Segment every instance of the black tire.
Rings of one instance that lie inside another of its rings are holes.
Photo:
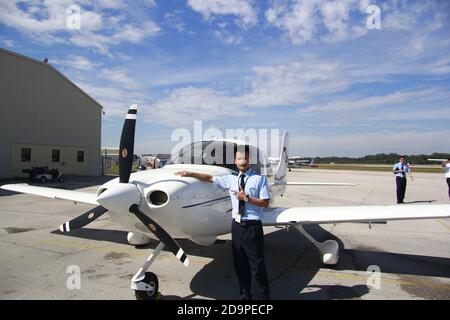
[[[135,290],[135,295],[137,300],[154,300],[157,298],[158,294],[159,285],[157,275],[151,272],[145,272],[145,277],[142,281],[146,283],[152,287],[154,289],[151,291],[147,291]]]
[[[42,183],[42,184],[47,182],[47,180],[45,176],[42,176],[39,178],[39,182]]]

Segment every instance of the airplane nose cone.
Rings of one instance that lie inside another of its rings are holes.
[[[118,213],[123,212],[129,213],[129,208],[134,204],[140,205],[141,201],[141,193],[137,187],[137,186],[131,183],[120,183],[109,188],[97,197],[97,202],[110,211]]]

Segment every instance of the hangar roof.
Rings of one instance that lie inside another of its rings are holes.
[[[3,53],[15,56],[16,57],[26,60],[39,65],[43,67],[49,68],[67,82],[77,90],[84,95],[90,99],[96,105],[101,109],[103,109],[103,106],[94,99],[64,75],[54,67],[50,64],[45,62],[39,61],[23,55],[7,50],[3,48],[0,48],[0,53]]]

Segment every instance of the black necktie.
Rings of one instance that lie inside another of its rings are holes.
[[[239,214],[242,215],[245,213],[245,202],[244,200],[240,200],[239,203]],[[245,174],[242,174],[240,177],[240,190],[238,191],[244,190],[245,193],[245,183],[244,178],[245,180]]]

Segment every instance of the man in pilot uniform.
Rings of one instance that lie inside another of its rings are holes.
[[[263,229],[261,221],[262,215],[262,209],[269,206],[270,195],[266,176],[260,175],[253,170],[250,166],[249,155],[249,146],[236,149],[234,157],[235,164],[239,170],[239,174],[232,174],[214,177],[208,174],[204,174],[185,171],[176,173],[184,177],[193,177],[206,182],[212,182],[214,186],[229,190],[232,203],[232,213],[233,217],[232,228],[232,247],[234,267],[239,280],[240,290],[240,295],[242,300],[250,300],[255,299],[270,300],[270,294],[269,286],[264,257],[264,238]]]
[[[406,190],[407,182],[406,173],[410,173],[410,169],[408,165],[403,162],[405,162],[405,158],[406,157],[402,156],[399,158],[399,162],[395,164],[393,168],[393,172],[396,178],[396,188],[397,200],[397,204],[403,204]]]

